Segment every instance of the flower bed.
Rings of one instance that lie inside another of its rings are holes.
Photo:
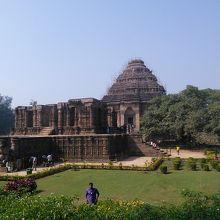
[[[13,192],[18,193],[16,194],[21,194],[29,192],[33,192],[35,189],[36,191],[37,185],[34,179],[28,178],[25,179],[23,179],[12,181],[7,182],[4,187],[4,191],[8,193]]]

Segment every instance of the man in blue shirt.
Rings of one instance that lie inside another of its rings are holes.
[[[89,187],[86,191],[86,198],[87,204],[96,204],[98,201],[99,195],[99,191],[95,188],[93,187],[93,183],[89,183]]]

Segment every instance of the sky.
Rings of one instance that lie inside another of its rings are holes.
[[[159,81],[166,89],[168,93],[177,93],[186,88],[187,85],[193,85],[201,89],[209,88],[214,89],[220,89],[220,0],[214,0],[74,0],[0,0],[0,94],[9,96],[13,98],[12,107],[24,105],[29,105],[31,100],[35,100],[39,104],[53,104],[75,98],[90,97],[101,99],[106,93],[108,89],[130,60],[134,58],[141,58],[157,77]]]

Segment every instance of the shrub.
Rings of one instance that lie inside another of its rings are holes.
[[[167,166],[160,166],[160,169],[161,173],[166,174],[167,174]]]
[[[197,170],[197,166],[196,163],[192,163],[191,162],[190,167],[192,171],[196,171]]]
[[[36,191],[37,185],[34,179],[28,178],[27,179],[23,179],[12,181],[7,182],[4,187],[4,191],[7,192],[15,192],[19,194],[29,192],[33,192],[35,189]]]
[[[180,170],[181,164],[179,161],[173,161],[173,166],[174,170]]]
[[[111,200],[99,201],[97,205],[78,204],[78,198],[63,196],[56,196],[40,197],[26,196],[21,198],[13,195],[7,195],[7,196],[0,194],[0,215],[1,219],[75,219],[79,220],[90,219],[106,219],[113,220],[126,219],[131,220],[135,219],[139,220],[146,219],[157,220],[161,219],[165,220],[176,219],[185,219],[189,220],[196,219],[203,219],[208,220],[219,219],[220,194],[218,192],[214,195],[208,195],[184,190],[182,193],[184,197],[183,203],[175,205],[165,204],[159,206],[155,205],[151,205],[137,200],[131,201],[115,201]]]
[[[203,169],[205,171],[210,171],[209,166],[208,164],[204,164]]]
[[[219,164],[216,168],[217,171],[220,172],[220,166]]]
[[[204,169],[204,167],[207,162],[208,161],[204,158],[202,158],[201,160],[200,158],[200,163],[201,169]]]
[[[189,169],[193,171],[196,171],[197,170],[197,166],[196,161],[194,158],[188,158],[187,163]]]
[[[123,169],[123,166],[121,162],[119,164],[119,169]]]
[[[158,169],[158,168],[163,162],[163,158],[158,158],[155,162],[150,164],[146,169],[146,170],[150,171],[154,171]]]
[[[151,160],[153,163],[157,161],[157,158],[153,157],[152,159],[151,157]]]
[[[173,161],[173,166],[174,170],[179,170],[181,166],[182,162],[180,158],[178,157],[176,157]]]
[[[216,152],[217,151],[207,151],[207,155],[208,159],[214,159]],[[220,156],[218,153],[218,158]]]
[[[206,158],[201,158],[200,161],[201,165],[203,162],[203,164],[207,163],[207,162]]]
[[[109,164],[109,169],[112,169],[113,167],[113,162],[111,161],[109,161],[108,166]]]
[[[219,161],[213,160],[211,160],[210,163],[213,169],[216,169],[219,164]]]

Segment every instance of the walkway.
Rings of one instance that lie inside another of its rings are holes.
[[[204,151],[198,150],[181,150],[180,148],[180,152],[178,156],[176,149],[172,149],[171,152],[171,156],[169,157],[173,158],[175,157],[186,158],[192,157],[195,158],[206,158],[206,155],[204,155]]]
[[[122,165],[127,166],[133,166],[131,165],[138,166],[145,166],[145,162],[150,163],[152,159],[152,157],[127,157],[129,158],[112,163],[115,165],[119,165],[119,163],[122,163]],[[196,158],[206,158],[203,151],[199,150],[180,150],[180,154],[178,156],[176,150],[177,149],[171,149],[171,154],[170,158],[180,157],[181,158],[187,158],[191,157]],[[22,176],[26,176],[26,170],[23,170],[18,172],[6,173],[0,172],[0,176],[10,175],[11,176],[16,176],[14,175]],[[39,167],[38,166],[37,171],[33,171],[33,173],[41,172],[41,171],[49,169],[51,167]],[[59,166],[64,164],[57,164],[53,167]],[[100,163],[94,163],[97,164],[102,164]],[[92,163],[87,163],[90,164],[94,164]],[[105,164],[107,164],[106,162]]]

